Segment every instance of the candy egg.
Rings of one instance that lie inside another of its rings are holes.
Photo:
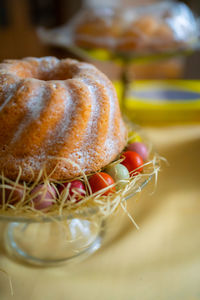
[[[141,156],[136,152],[131,151],[127,151],[122,154],[122,158],[124,158],[124,160],[120,163],[122,164],[127,168],[129,172],[131,172],[137,169],[136,172],[132,173],[133,176],[137,174],[138,173],[142,172],[143,169],[142,164],[143,166],[143,160]]]
[[[148,151],[146,145],[142,143],[138,142],[134,142],[134,143],[129,144],[127,148],[128,151],[132,151],[136,152],[141,156],[144,161],[147,160],[148,156]]]
[[[115,182],[122,180],[130,179],[128,178],[130,177],[128,169],[123,165],[121,164],[114,164],[116,165],[111,165],[111,166],[106,168],[105,171],[107,173],[113,178]],[[119,188],[123,187],[123,186],[127,184],[125,182],[121,182],[116,186]]]
[[[142,142],[142,140],[140,136],[135,132],[131,131],[133,132],[130,132],[128,133],[129,143],[140,142]]]
[[[84,197],[86,193],[86,192],[84,183],[82,181],[78,180],[74,180],[74,181],[63,183],[63,185],[58,188],[59,193],[62,193],[68,186],[69,188],[69,194],[67,200],[73,199],[72,198],[76,200],[76,202],[80,201],[83,195]]]
[[[40,184],[34,188],[31,192],[30,195],[32,196],[32,200],[35,209],[40,210],[46,209],[52,205],[56,197],[56,191],[54,187],[50,185]]]
[[[0,191],[0,202],[2,205],[3,199],[4,196],[5,198],[5,202],[8,202],[8,200],[10,204],[16,204],[14,203],[18,202],[23,199],[25,191],[23,187],[19,185],[15,186],[16,185],[10,185],[10,187],[7,187],[3,189],[1,186]]]
[[[114,184],[114,181],[112,177],[108,174],[103,172],[100,172],[93,175],[89,178],[89,182],[92,192],[93,193],[94,193],[107,187]],[[107,195],[116,191],[115,187],[114,186],[112,187],[103,193],[103,195]]]

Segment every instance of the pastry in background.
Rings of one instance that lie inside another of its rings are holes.
[[[120,35],[122,28],[121,29],[122,21],[120,15],[114,11],[106,8],[104,15],[102,11],[95,13],[95,11],[91,10],[85,12],[81,19],[77,21],[74,32],[74,43],[80,47],[91,48],[106,48],[111,49],[115,48],[115,42]]]

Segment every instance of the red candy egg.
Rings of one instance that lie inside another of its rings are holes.
[[[95,174],[90,177],[89,182],[92,192],[93,193],[94,193],[107,187],[114,184],[114,181],[112,177],[106,173],[102,172],[100,172]],[[115,187],[114,186],[112,187],[103,193],[103,195],[107,195],[116,191]]]
[[[74,180],[74,181],[63,183],[63,185],[59,187],[59,193],[60,193],[64,192],[62,191],[69,187],[69,194],[67,200],[74,199],[76,200],[76,202],[80,201],[83,196],[85,196],[86,192],[84,183],[82,181],[78,180]]]
[[[50,185],[40,184],[34,188],[31,192],[30,194],[32,197],[32,201],[35,209],[40,210],[46,209],[52,205],[56,197],[56,191],[54,187]]]
[[[127,168],[129,172],[133,172],[136,168],[137,170],[131,175],[136,175],[138,173],[142,172],[143,168],[142,166],[143,164],[143,160],[141,156],[136,152],[131,151],[127,151],[122,154],[121,158],[125,158],[124,159],[121,163],[122,164]]]

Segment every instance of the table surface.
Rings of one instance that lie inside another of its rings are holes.
[[[173,127],[149,128],[144,129],[147,135],[159,153],[168,159],[169,166],[163,164],[155,193],[152,195],[148,189],[142,193],[135,209],[131,213],[140,228],[138,232],[127,217],[123,218],[124,223],[119,225],[124,229],[119,228],[120,235],[89,258],[81,263],[52,268],[38,268],[18,263],[7,256],[4,249],[3,240],[3,231],[4,225],[0,224],[1,229],[0,244],[0,268],[6,271],[11,277],[15,296],[11,296],[8,279],[4,274],[0,272],[0,300],[7,300],[67,300],[91,299],[116,300],[131,300],[135,299],[144,300],[200,300],[200,236],[199,232],[200,220],[200,160],[199,156],[200,150],[200,126],[189,125]],[[11,28],[0,30],[1,44],[0,59],[9,58],[17,58],[28,56],[56,55],[63,58],[67,53],[53,51],[40,43],[34,29],[30,25],[28,21],[22,23],[21,12],[23,7],[17,10],[18,5],[22,2],[13,2],[12,10],[15,15],[14,25],[15,31]],[[195,54],[188,60],[186,78],[199,78],[200,72],[199,63],[200,65],[199,55]]]
[[[63,300],[67,299],[74,300],[82,299],[127,300],[137,299],[148,300],[154,299],[165,300],[173,299],[180,300],[200,300],[200,237],[199,233],[200,219],[200,188],[199,179],[200,161],[199,157],[200,145],[200,126],[191,126],[164,127],[158,128],[144,128],[145,132],[160,154],[167,158],[169,165],[163,164],[156,191],[152,196],[149,191],[141,194],[136,210],[131,212],[141,230],[136,231],[128,217],[124,218],[123,231],[120,236],[86,260],[75,264],[51,268],[38,268],[21,264],[9,258],[5,253],[2,241],[0,255],[0,268],[6,270],[11,277],[14,291],[14,297],[11,296],[7,277],[0,273],[0,300],[22,299],[39,300]]]

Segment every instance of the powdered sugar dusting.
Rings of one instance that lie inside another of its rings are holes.
[[[67,82],[65,82],[59,81],[59,86],[63,88],[64,91],[61,96],[60,101],[60,107],[63,111],[63,116],[61,120],[59,122],[59,128],[56,128],[57,135],[55,137],[53,132],[52,134],[53,134],[54,141],[55,143],[59,143],[64,139],[62,138],[67,138],[67,132],[70,131],[70,122],[71,118],[74,113],[76,106],[75,102],[73,100],[70,92],[67,85]],[[50,133],[50,140],[47,142],[50,144],[52,143],[51,139],[52,135]],[[52,82],[52,86],[56,87],[58,85]]]
[[[78,157],[78,161],[81,167],[91,163],[95,155],[92,155],[91,151],[92,151],[91,145],[97,136],[98,132],[97,131],[97,125],[100,107],[97,95],[98,92],[96,86],[88,82],[89,81],[85,78],[79,78],[80,82],[84,83],[85,89],[87,92],[87,96],[86,101],[91,101],[91,108],[90,117],[88,120],[87,127],[84,138],[84,144],[80,150],[76,151],[75,156]]]
[[[5,106],[9,103],[12,98],[14,94],[15,88],[11,89],[12,92],[6,97],[4,97],[4,101],[1,105],[0,107],[0,111],[2,111]]]
[[[113,89],[110,83],[106,77],[100,73],[94,68],[93,69],[95,72],[95,80],[87,79],[91,77],[91,70],[88,71],[86,67],[84,71],[85,77],[84,75],[82,79],[86,85],[89,89],[93,100],[93,104],[95,108],[93,113],[93,117],[91,116],[92,123],[91,128],[91,132],[92,140],[95,140],[94,134],[98,135],[97,128],[97,121],[100,125],[101,120],[98,119],[100,109],[103,109],[104,105],[102,102],[102,94],[101,89],[97,88],[96,83],[100,84],[104,90],[104,93],[107,94],[106,101],[108,101],[109,105],[108,129],[107,136],[105,140],[105,144],[100,146],[102,148],[96,150],[102,152],[101,149],[105,149],[105,154],[107,158],[111,157],[116,150],[116,145],[119,141],[114,138],[114,123],[115,111],[117,99]]]
[[[2,104],[0,106],[0,112],[2,111],[4,107],[6,107],[12,98],[15,94],[17,89],[18,89],[19,81],[17,80],[11,83],[8,82],[9,76],[6,75],[8,74],[3,74],[6,72],[1,70],[0,73],[0,78],[1,98],[3,98]]]
[[[37,122],[37,130],[42,124],[40,116],[47,106],[47,103],[54,98],[51,98],[51,93],[56,93],[57,88],[59,97],[54,95],[55,101],[50,101],[48,118],[53,120],[54,128],[51,124],[48,129],[44,134],[46,135],[44,143],[39,146],[36,154],[31,155],[17,159],[17,165],[23,166],[24,170],[24,174],[28,174],[30,166],[34,170],[39,171],[42,165],[47,162],[51,155],[50,149],[60,147],[64,147],[69,141],[70,134],[73,130],[75,144],[64,152],[68,158],[78,163],[84,172],[91,171],[91,166],[96,165],[101,167],[118,153],[119,144],[123,144],[124,126],[120,118],[119,135],[115,133],[115,127],[117,112],[116,108],[118,104],[115,92],[109,80],[93,66],[85,63],[80,63],[75,60],[60,60],[50,57],[38,59],[30,58],[24,59],[30,63],[37,61],[39,72],[44,73],[53,72],[55,67],[57,72],[62,67],[62,75],[64,68],[71,68],[70,72],[66,71],[66,78],[73,77],[65,80],[51,80],[47,82],[37,79],[23,78],[23,84],[21,88],[22,93],[24,88],[23,96],[26,97],[25,105],[26,117],[19,124],[11,143],[19,142],[20,138],[32,122]],[[78,175],[79,170],[68,169],[65,163],[59,163],[59,170],[65,178],[69,178],[73,175]],[[81,120],[76,120],[74,116],[82,116],[81,111],[86,108],[88,119],[84,119],[85,124],[82,129],[81,136],[78,126]],[[106,138],[100,142],[99,134],[105,123],[107,123]],[[13,84],[13,94],[8,96],[0,107],[0,111],[8,104],[15,92]],[[105,110],[108,123],[99,118]],[[98,158],[102,157],[100,162],[96,162]],[[90,105],[91,109],[88,109],[87,105]],[[56,113],[58,111],[58,120]],[[77,132],[74,131],[76,127]]]
[[[39,91],[33,90],[29,95],[29,97],[27,103],[27,107],[30,119],[32,120],[37,119],[40,115],[45,106],[46,102],[44,99],[49,98],[50,94],[48,90],[44,89],[42,93],[40,88],[40,90]]]
[[[26,80],[24,81],[24,85],[21,89],[21,91],[27,89],[29,90],[28,95],[28,97],[26,103],[27,117],[23,119],[23,120],[19,125],[12,140],[12,143],[14,143],[21,138],[20,137],[26,129],[30,123],[39,118],[40,115],[46,105],[46,99],[48,99],[50,95],[49,91],[43,87],[44,88],[40,88],[37,83],[37,81],[36,80],[34,85],[34,79],[32,80]],[[30,90],[29,85],[33,86]]]

